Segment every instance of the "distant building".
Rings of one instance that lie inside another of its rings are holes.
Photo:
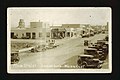
[[[79,38],[80,35],[85,33],[88,26],[89,28],[89,25],[87,24],[62,24],[62,27],[66,29],[66,35],[65,33],[66,37],[77,37],[78,36]]]
[[[89,25],[87,24],[64,24],[57,26],[53,26],[49,27],[51,28],[51,38],[55,38],[55,39],[60,38],[63,39],[61,38],[70,37],[79,37],[80,35],[85,33],[87,29],[88,26],[89,28]]]
[[[61,39],[65,37],[66,29],[64,28],[61,27],[63,26],[53,26],[49,27],[51,28],[51,38],[56,39]]]
[[[28,28],[25,27],[25,23],[23,19],[20,19],[18,27],[14,28],[11,28],[11,38],[27,39],[33,39],[44,38],[46,35],[46,37],[50,37],[50,30],[48,29],[49,25],[49,24],[41,22],[30,22],[30,27]]]

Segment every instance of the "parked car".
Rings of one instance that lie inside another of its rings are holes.
[[[106,56],[105,56],[103,51],[102,50],[100,51],[96,50],[98,49],[92,48],[87,48],[85,49],[84,50],[84,54],[87,55],[93,55],[94,57],[99,59],[102,60],[106,59]]]
[[[48,43],[50,44],[46,45],[46,49],[51,49],[56,47],[59,46],[54,44],[54,43]]]
[[[108,41],[109,39],[108,35],[105,37],[105,41]]]
[[[94,36],[94,32],[92,32],[91,31],[90,36]]]
[[[37,47],[35,48],[37,52],[44,52],[46,49],[45,45],[37,45],[39,46],[35,46]]]
[[[102,68],[101,64],[103,64],[103,61],[98,60],[100,59],[95,59],[94,56],[90,55],[82,55],[78,56],[79,59],[77,61],[78,66],[81,68]]]
[[[88,40],[84,40],[84,46],[88,46],[89,42]]]
[[[19,54],[18,52],[11,52],[11,64],[15,64],[19,62],[20,59]]]
[[[97,40],[97,44],[99,44],[102,48],[105,44],[106,45],[108,49],[108,41],[102,40]]]
[[[88,47],[89,48],[93,48],[97,49],[97,44],[91,43],[90,44]]]
[[[34,52],[44,52],[46,49],[45,45],[38,45],[36,46],[35,46],[29,51]]]
[[[59,46],[55,44],[55,40],[53,39],[51,39],[47,41],[46,44],[46,49],[51,49],[56,47]]]
[[[84,33],[86,34],[81,34],[82,38],[87,37],[89,37],[89,33]]]

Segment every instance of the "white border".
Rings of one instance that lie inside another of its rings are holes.
[[[15,72],[15,74],[30,73],[112,73],[112,11],[111,7],[11,7],[7,8],[7,73],[14,74]],[[18,70],[17,68],[18,71],[11,70],[10,67],[11,63],[10,65],[10,51],[11,53],[10,48],[11,43],[10,36],[10,30],[11,32],[10,25],[11,25],[10,20],[11,19],[9,15],[10,15],[10,9],[109,9],[110,11],[110,15],[109,30],[109,34],[108,32],[109,36],[109,61],[108,59],[109,63],[109,69],[68,69],[70,70],[66,69],[26,69],[20,70],[22,69]]]

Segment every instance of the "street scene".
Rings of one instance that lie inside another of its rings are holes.
[[[79,69],[83,70],[90,69],[101,69],[99,70],[105,69],[109,69],[111,60],[110,61],[111,54],[109,50],[110,48],[110,37],[109,30],[111,27],[110,14],[110,10],[109,8],[97,9],[92,8],[88,9],[70,8],[59,8],[61,9],[53,8],[33,9],[32,8],[33,12],[32,13],[30,8],[24,9],[16,9],[13,8],[9,9],[10,19],[11,20],[9,26],[10,30],[9,31],[10,37],[9,42],[10,40],[10,45],[9,49],[10,49],[9,55],[9,59],[8,60],[9,66],[8,66],[10,70],[15,70],[17,73],[17,70],[25,70],[29,69],[30,70],[37,69],[41,69],[45,70],[50,69],[68,70],[75,69]],[[61,16],[65,17],[63,18],[65,19],[60,19]],[[50,18],[46,15],[51,15],[51,17]],[[29,15],[33,15],[34,13],[34,17],[32,18],[33,17]],[[37,11],[39,15],[35,14]],[[26,14],[30,12],[30,14],[26,15]],[[85,12],[89,12],[89,15],[88,13],[86,14]],[[20,14],[22,15],[20,16],[16,16]],[[80,18],[76,16],[80,16],[82,18]],[[59,18],[60,20],[56,19]],[[16,22],[12,21],[15,20]],[[48,11],[50,10],[51,12]]]

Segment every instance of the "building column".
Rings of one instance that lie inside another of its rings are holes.
[[[71,30],[70,32],[70,38],[71,36]]]
[[[50,40],[52,37],[51,31],[50,30]]]
[[[67,32],[65,32],[65,37],[67,37]]]

